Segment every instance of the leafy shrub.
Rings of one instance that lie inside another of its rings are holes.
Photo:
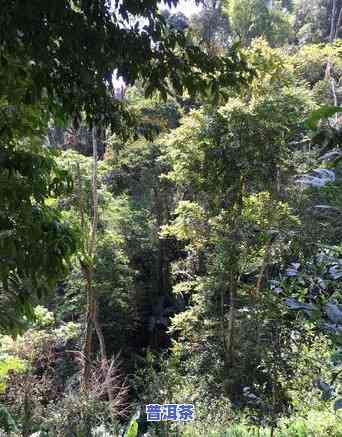
[[[295,73],[302,79],[306,80],[311,86],[324,79],[325,71],[328,61],[330,61],[332,65],[331,75],[338,83],[342,76],[342,68],[341,55],[342,47],[340,43],[337,43],[333,45],[329,44],[325,45],[315,44],[317,45],[308,45],[303,47],[294,55],[292,59],[295,69]]]
[[[342,437],[342,422],[341,418],[329,412],[325,412],[313,410],[305,417],[293,417],[282,420],[273,434],[278,437]],[[259,428],[249,426],[243,423],[237,424],[223,425],[218,422],[214,423],[194,423],[186,426],[182,434],[183,437],[200,437],[204,436],[213,437],[270,437],[270,428]]]
[[[20,373],[24,372],[25,368],[25,362],[17,357],[5,356],[3,355],[0,359],[0,394],[4,393],[6,389],[6,382],[9,378],[11,373]]]

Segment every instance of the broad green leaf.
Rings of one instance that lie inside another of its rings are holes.
[[[127,432],[126,437],[137,437],[138,433],[138,424],[135,420],[131,425]]]
[[[319,109],[311,113],[310,117],[306,120],[305,124],[307,128],[313,130],[317,129],[319,121],[323,119],[331,117],[337,113],[341,113],[342,111],[342,107],[341,107],[326,105],[327,106],[323,106]]]

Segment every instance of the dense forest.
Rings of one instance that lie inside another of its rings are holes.
[[[342,0],[199,0],[192,16],[177,0],[55,0],[1,0],[0,31],[0,437],[342,437]]]

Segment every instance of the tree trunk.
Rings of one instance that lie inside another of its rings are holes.
[[[227,268],[229,268],[228,282],[229,292],[229,310],[228,315],[227,338],[222,332],[225,350],[225,364],[227,369],[233,365],[234,359],[234,341],[236,314],[236,306],[235,306],[239,280],[239,270],[238,266],[239,250],[236,249],[239,238],[239,228],[240,220],[243,208],[243,198],[245,187],[244,177],[241,174],[237,187],[238,189],[232,212],[233,212],[233,216],[231,225],[233,229],[233,233],[230,233],[230,237],[233,241],[232,242],[231,251]],[[224,315],[222,315],[223,324],[224,322]]]
[[[85,391],[89,391],[90,378],[91,364],[92,348],[92,344],[95,314],[96,312],[96,299],[93,287],[92,286],[92,275],[89,266],[82,264],[82,271],[86,281],[87,297],[87,310],[85,332],[85,338],[83,348],[83,366],[82,383],[82,387]]]
[[[337,10],[337,0],[333,0],[333,4],[331,16],[330,27],[330,32],[329,41],[332,42],[334,41],[335,33],[335,25],[336,25],[335,21]]]
[[[85,333],[85,339],[83,347],[83,372],[81,380],[81,387],[86,391],[90,389],[91,366],[93,347],[93,334],[95,330],[99,344],[101,360],[101,367],[109,401],[113,401],[113,394],[110,385],[110,375],[111,369],[108,363],[105,341],[101,326],[98,320],[97,313],[97,300],[96,291],[93,285],[93,274],[96,262],[97,225],[98,219],[97,173],[97,161],[98,157],[97,148],[96,128],[93,126],[92,133],[93,159],[92,184],[92,217],[90,234],[90,238],[88,239],[85,227],[83,200],[80,189],[80,207],[81,224],[86,241],[85,242],[86,262],[81,261],[82,272],[86,282],[87,298],[87,311]]]
[[[331,16],[330,25],[330,29],[329,42],[331,43],[335,42],[338,36],[340,24],[341,24],[342,16],[342,4],[340,7],[339,14],[337,8],[337,0],[333,0]],[[331,76],[332,63],[330,59],[329,59],[327,63],[326,69],[325,72],[325,80],[329,80],[332,79]],[[337,14],[338,13],[338,16],[337,20],[336,21]]]
[[[95,260],[97,220],[97,150],[96,131],[94,126],[92,132],[93,159],[92,182],[92,221],[89,241],[86,236],[87,232],[85,228],[84,211],[83,197],[81,197],[81,183],[79,179],[80,195],[79,201],[80,203],[80,209],[81,223],[83,234],[86,239],[85,246],[84,248],[86,253],[85,262],[82,260],[80,261],[83,274],[86,282],[87,298],[87,311],[85,333],[85,338],[83,348],[83,372],[81,380],[83,389],[89,390],[92,353],[92,343],[93,331],[95,326],[96,316],[96,296],[92,281],[93,277],[93,272]]]
[[[231,284],[231,287],[229,291],[229,302],[228,325],[228,332],[226,345],[227,351],[226,350],[227,355],[227,359],[226,357],[227,364],[231,366],[233,364],[234,358],[233,354],[234,354],[233,342],[234,338],[235,322],[235,314],[236,310],[235,305],[235,296],[236,294],[235,285]]]
[[[262,285],[266,270],[268,266],[271,255],[272,248],[273,238],[270,238],[266,245],[265,252],[265,253],[260,271],[258,277],[255,289],[254,288],[253,294],[256,299],[259,297],[261,288],[262,288]]]

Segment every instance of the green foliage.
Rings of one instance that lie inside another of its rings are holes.
[[[35,324],[38,326],[43,327],[47,327],[54,324],[55,323],[55,319],[53,313],[49,312],[47,309],[42,306],[38,306],[34,308],[35,320]]]
[[[222,8],[222,4],[215,1],[209,1],[204,4],[202,9],[199,13],[192,16],[190,20],[190,35],[200,44],[205,47],[207,52],[212,55],[222,52],[229,46],[229,32],[230,28],[228,19],[224,14]]]
[[[117,433],[121,431],[117,422],[111,420],[111,415],[108,407],[108,403],[104,401],[90,399],[75,393],[73,393],[66,396],[54,405],[49,405],[46,417],[41,419],[43,423],[40,426],[40,430],[43,435],[61,437],[75,436],[80,437],[89,435],[100,436],[107,435],[111,436],[113,431]],[[100,428],[99,432],[95,431]]]
[[[3,30],[1,34],[1,54],[4,66],[14,56],[13,74],[19,77],[23,69],[17,61],[24,60],[25,71],[30,81],[24,97],[31,102],[36,102],[46,95],[49,99],[49,107],[61,119],[76,115],[78,120],[81,113],[85,110],[88,122],[95,120],[100,123],[104,119],[111,124],[113,130],[124,135],[134,126],[134,115],[127,110],[124,102],[112,99],[113,85],[111,79],[114,70],[130,85],[139,80],[143,80],[148,96],[157,89],[164,99],[170,91],[170,84],[179,93],[186,89],[190,94],[204,92],[210,82],[234,83],[240,80],[236,74],[243,63],[242,59],[217,58],[213,59],[205,55],[198,46],[188,45],[183,33],[169,28],[159,13],[156,1],[124,3],[111,10],[107,1],[99,1],[95,8],[83,2],[71,2],[64,0],[58,7],[41,2],[25,8],[20,2],[13,2],[1,19],[0,26]],[[139,16],[144,19],[134,25],[129,23],[129,16]],[[177,0],[169,3],[176,4]],[[125,50],[120,49],[124,44]]]
[[[75,237],[69,228],[61,222],[59,211],[46,205],[49,197],[56,197],[70,193],[71,181],[67,173],[57,168],[50,153],[39,147],[50,116],[54,116],[59,123],[73,119],[76,124],[85,118],[89,126],[93,123],[111,125],[112,131],[126,138],[136,126],[133,110],[129,111],[124,101],[113,98],[112,74],[115,70],[130,85],[139,80],[143,81],[147,96],[158,90],[164,99],[174,88],[179,94],[185,90],[191,95],[198,93],[205,94],[210,84],[214,93],[219,94],[219,84],[238,84],[243,80],[242,73],[248,70],[244,60],[234,52],[229,58],[209,57],[197,46],[189,45],[181,32],[169,29],[157,9],[157,2],[125,3],[111,10],[107,1],[99,1],[95,7],[83,2],[72,2],[65,0],[58,7],[41,2],[29,6],[13,1],[1,18],[0,51],[1,65],[0,126],[1,196],[3,200],[0,233],[2,251],[1,288],[1,304],[11,308],[10,313],[2,312],[0,319],[0,329],[15,332],[21,316],[32,317],[30,302],[36,293],[39,297],[54,287],[67,271],[67,264],[76,247]],[[131,27],[129,15],[145,18],[146,24],[137,23]]]
[[[297,34],[298,41],[302,44],[309,43],[319,43],[326,42],[328,39],[330,31],[330,23],[329,21],[332,10],[332,1],[327,2],[323,0],[301,0],[296,2],[295,13],[295,22],[294,27]]]
[[[1,309],[6,307],[6,311],[1,310],[0,323],[1,331],[11,330],[15,332],[18,327],[18,320],[24,316],[29,317],[33,316],[30,304],[53,289],[56,284],[68,271],[70,258],[76,247],[76,238],[70,227],[61,221],[61,216],[58,210],[47,205],[47,200],[70,192],[70,178],[66,173],[58,169],[53,160],[47,153],[36,154],[31,152],[18,149],[14,144],[12,138],[12,145],[6,146],[2,152],[2,166],[0,171],[1,183],[1,196],[3,208],[0,220],[1,235],[0,240],[1,272],[1,282],[0,289]]]
[[[342,180],[340,98],[342,69],[339,36],[341,0],[325,2],[248,0],[223,2],[207,1],[199,13],[189,20],[180,13],[160,12],[156,1],[110,3],[61,0],[59,6],[38,1],[29,7],[15,0],[5,7],[0,20],[0,193],[3,208],[0,213],[0,332],[18,332],[19,327],[27,329],[15,338],[0,337],[0,432],[52,436],[176,435],[193,436],[254,436],[333,437],[341,435],[341,348],[342,312],[341,289],[341,241]],[[93,357],[108,355],[108,360],[89,362],[90,379],[87,388],[82,383],[84,338],[85,271],[91,274],[92,291],[96,297],[97,334],[90,340]],[[145,403],[195,403],[194,423],[147,423],[141,412]],[[97,196],[96,251],[88,255],[94,214],[90,126],[101,141],[97,173]],[[115,399],[111,400],[109,358],[120,352],[129,393],[114,367]],[[63,134],[60,140],[44,145],[48,126]],[[113,72],[125,81],[125,92],[116,93]],[[329,44],[313,44],[321,37],[333,41]],[[55,153],[50,147],[62,147],[63,153]],[[244,49],[234,44],[239,39]]]
[[[44,420],[46,409],[50,401],[54,403],[60,400],[61,394],[58,388],[69,384],[71,388],[75,382],[70,382],[77,369],[76,364],[73,360],[73,355],[66,351],[68,347],[73,349],[80,335],[80,327],[73,322],[61,324],[57,327],[51,325],[54,320],[53,314],[41,306],[35,309],[38,321],[24,334],[14,339],[7,336],[1,337],[1,361],[0,366],[7,374],[3,377],[4,385],[1,397],[5,404],[10,406],[8,410],[15,420],[20,431],[24,433],[37,431]]]
[[[310,116],[306,122],[307,127],[312,130],[318,129],[317,128],[320,121],[320,120],[325,119],[331,117],[336,114],[342,112],[342,108],[341,107],[331,106],[324,106],[310,114]]]
[[[287,74],[287,69],[274,59],[273,66],[268,61],[272,55],[268,54],[268,48],[261,45],[252,50],[252,62],[268,65],[268,72],[256,80],[247,96],[232,98],[223,106],[207,114],[202,110],[193,112],[182,121],[182,126],[166,138],[168,147],[168,155],[173,167],[168,177],[175,182],[183,192],[190,186],[193,190],[211,190],[211,203],[217,202],[216,196],[221,196],[226,193],[226,202],[230,202],[230,196],[235,194],[241,177],[243,177],[248,186],[253,179],[253,187],[261,188],[273,181],[273,191],[276,184],[277,168],[281,166],[288,153],[287,144],[301,134],[300,120],[313,104],[309,94],[304,87],[296,87],[283,81],[292,80],[287,77],[280,79]],[[220,190],[219,194],[214,192]]]
[[[18,430],[17,426],[13,418],[6,407],[2,405],[0,405],[0,432],[3,431],[9,434],[9,433],[13,432],[17,432]]]
[[[320,105],[337,106],[340,99],[342,91],[340,86],[342,74],[341,49],[341,45],[338,40],[330,44],[315,44],[305,45],[296,51],[290,58],[291,63],[293,63],[296,76],[308,83],[312,89],[316,100]]]
[[[10,372],[17,372],[19,373],[24,371],[26,367],[25,362],[17,357],[3,356],[2,354],[0,364],[0,394],[4,393],[6,389],[6,381],[8,380]]]
[[[137,437],[138,435],[138,424],[135,420],[131,425],[129,429],[128,429],[125,437]]]
[[[150,308],[155,304],[154,299],[158,299],[159,287],[157,259],[158,249],[158,222],[160,213],[158,208],[163,208],[164,202],[160,207],[157,203],[162,196],[161,192],[155,193],[159,173],[158,150],[154,145],[140,141],[132,143],[121,150],[110,161],[98,163],[98,207],[99,217],[98,222],[97,261],[94,267],[93,282],[98,296],[99,318],[109,345],[109,353],[118,352],[123,348],[127,367],[133,365],[135,357],[131,352],[131,343],[137,341],[145,342],[151,334],[146,327],[150,322]],[[79,265],[75,263],[72,272],[61,288],[61,292],[55,300],[57,319],[62,319],[80,321],[85,303],[84,284]],[[62,155],[61,163],[77,176],[76,163],[80,166],[81,182],[84,189],[85,220],[88,224],[91,212],[90,203],[90,187],[91,159],[83,157],[74,152],[68,151]],[[76,224],[80,221],[78,204],[79,200],[77,182],[75,192],[61,202],[64,217]]]
[[[276,1],[270,2],[266,0],[228,0],[224,3],[226,6],[226,12],[232,29],[235,34],[244,45],[249,45],[253,39],[263,36],[267,40],[271,46],[280,46],[288,42],[291,37],[292,30],[289,15],[281,1]]]
[[[325,72],[328,61],[331,63],[330,77],[334,78],[337,84],[342,76],[341,45],[338,41],[333,44],[314,44],[306,45],[298,49],[295,54],[291,57],[291,61],[294,65],[296,74],[302,79],[308,82],[312,86],[313,86],[325,78]]]
[[[342,430],[340,420],[330,413],[314,410],[305,417],[294,417],[282,420],[278,428],[274,431],[276,436],[283,437],[334,437],[338,437],[342,435]],[[206,426],[199,424],[188,426],[182,435],[185,437],[206,435],[212,437],[269,437],[271,430],[268,428],[257,428],[242,424],[223,426],[218,423]]]
[[[59,279],[66,275],[71,255],[76,250],[76,237],[68,224],[62,222],[60,212],[49,205],[49,200],[71,192],[72,181],[68,173],[58,168],[51,152],[41,147],[48,117],[45,98],[35,105],[25,99],[25,92],[31,84],[31,78],[27,76],[27,68],[10,57],[1,69],[0,122],[1,129],[0,142],[0,193],[1,201],[0,226],[0,255],[1,259],[0,278],[0,331],[16,333],[23,325],[23,315],[27,318],[33,317],[31,304],[53,289]],[[21,73],[17,74],[15,68],[20,68]]]
[[[173,317],[169,332],[174,336],[172,348],[173,357],[178,360],[178,372],[190,378],[193,393],[201,393],[207,404],[211,402],[211,394],[221,397],[227,396],[239,405],[244,405],[248,410],[249,422],[273,426],[295,406],[297,397],[296,385],[301,393],[309,389],[314,376],[322,376],[316,367],[317,351],[312,343],[311,329],[302,318],[292,319],[282,301],[270,285],[269,279],[296,253],[297,236],[303,227],[297,211],[291,205],[292,199],[281,184],[286,184],[293,150],[290,144],[300,142],[304,134],[302,123],[314,104],[310,91],[291,74],[291,67],[280,53],[258,41],[249,51],[251,62],[259,65],[264,74],[256,77],[248,90],[242,95],[230,97],[225,105],[214,109],[194,111],[184,118],[180,127],[162,139],[171,169],[165,177],[177,186],[177,202],[173,220],[161,230],[162,238],[173,236],[183,243],[183,252],[173,266],[175,293],[186,302],[186,309]],[[304,388],[299,382],[305,372],[295,373],[303,355],[308,376]],[[283,288],[292,296],[294,290],[284,283]],[[311,344],[305,351],[305,341]],[[206,374],[205,380],[199,377]],[[322,344],[327,347],[323,337]]]

